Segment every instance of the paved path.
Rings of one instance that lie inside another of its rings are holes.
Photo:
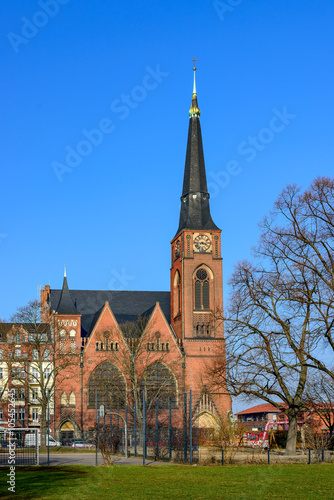
[[[73,453],[50,453],[50,465],[96,465],[96,458],[94,453]],[[138,458],[132,457],[128,458],[122,457],[115,457],[115,464],[122,465],[142,465],[143,461],[142,458]],[[170,463],[168,462],[161,462],[149,460],[146,460],[145,465],[165,465]],[[44,454],[40,454],[40,465],[47,465],[47,454],[42,453]],[[100,453],[98,455],[98,465],[103,465],[103,459]]]

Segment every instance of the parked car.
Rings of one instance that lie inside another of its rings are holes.
[[[16,448],[20,448],[24,447],[24,440],[19,438],[14,438],[13,440],[15,443]]]
[[[36,446],[36,433],[27,433],[25,437],[25,446],[27,447],[31,447]],[[49,444],[50,447],[56,447],[61,446],[61,443],[57,441],[50,435],[49,438],[46,435],[46,447]],[[40,432],[38,432],[38,443],[39,447],[41,443],[41,439]]]
[[[93,445],[86,442],[82,439],[75,439],[77,440],[73,440],[70,446],[70,447],[75,448],[91,448]]]

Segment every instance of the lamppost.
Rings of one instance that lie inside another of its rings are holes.
[[[81,345],[80,358],[80,365],[81,375],[80,373],[81,379],[81,415],[80,420],[81,432],[81,436],[82,440],[84,438],[83,427],[83,353],[84,355],[83,351],[84,347],[82,346]]]

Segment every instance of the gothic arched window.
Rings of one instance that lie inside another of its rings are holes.
[[[67,406],[68,402],[67,396],[65,392],[63,392],[61,396],[61,406]]]
[[[147,368],[143,376],[140,384],[141,392],[145,389],[147,405],[151,405],[157,398],[160,410],[169,408],[169,398],[172,398],[172,407],[175,407],[177,403],[177,390],[175,378],[171,370],[166,365],[159,361],[157,361]]]
[[[194,293],[195,297],[195,310],[209,310],[210,306],[210,291],[209,276],[207,271],[203,268],[199,268],[196,272],[195,277],[195,289]]]
[[[126,394],[126,386],[123,375],[119,369],[108,361],[105,361],[98,365],[92,373],[89,380],[88,389],[89,393],[88,398],[88,408],[95,408],[96,400],[96,393],[97,395],[97,402],[98,408],[102,403],[107,409],[116,408],[122,408],[125,406]]]
[[[174,277],[174,316],[178,315],[181,311],[181,279],[179,271],[177,270]]]
[[[76,401],[75,394],[72,392],[71,391],[69,398],[69,405],[74,407],[76,403]]]

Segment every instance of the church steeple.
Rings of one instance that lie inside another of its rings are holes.
[[[213,221],[210,213],[209,196],[207,185],[205,166],[200,123],[200,111],[198,107],[195,74],[196,69],[195,65],[196,59],[194,59],[194,81],[191,107],[189,111],[189,127],[184,176],[179,226],[176,234],[185,229],[196,230],[219,230]]]

